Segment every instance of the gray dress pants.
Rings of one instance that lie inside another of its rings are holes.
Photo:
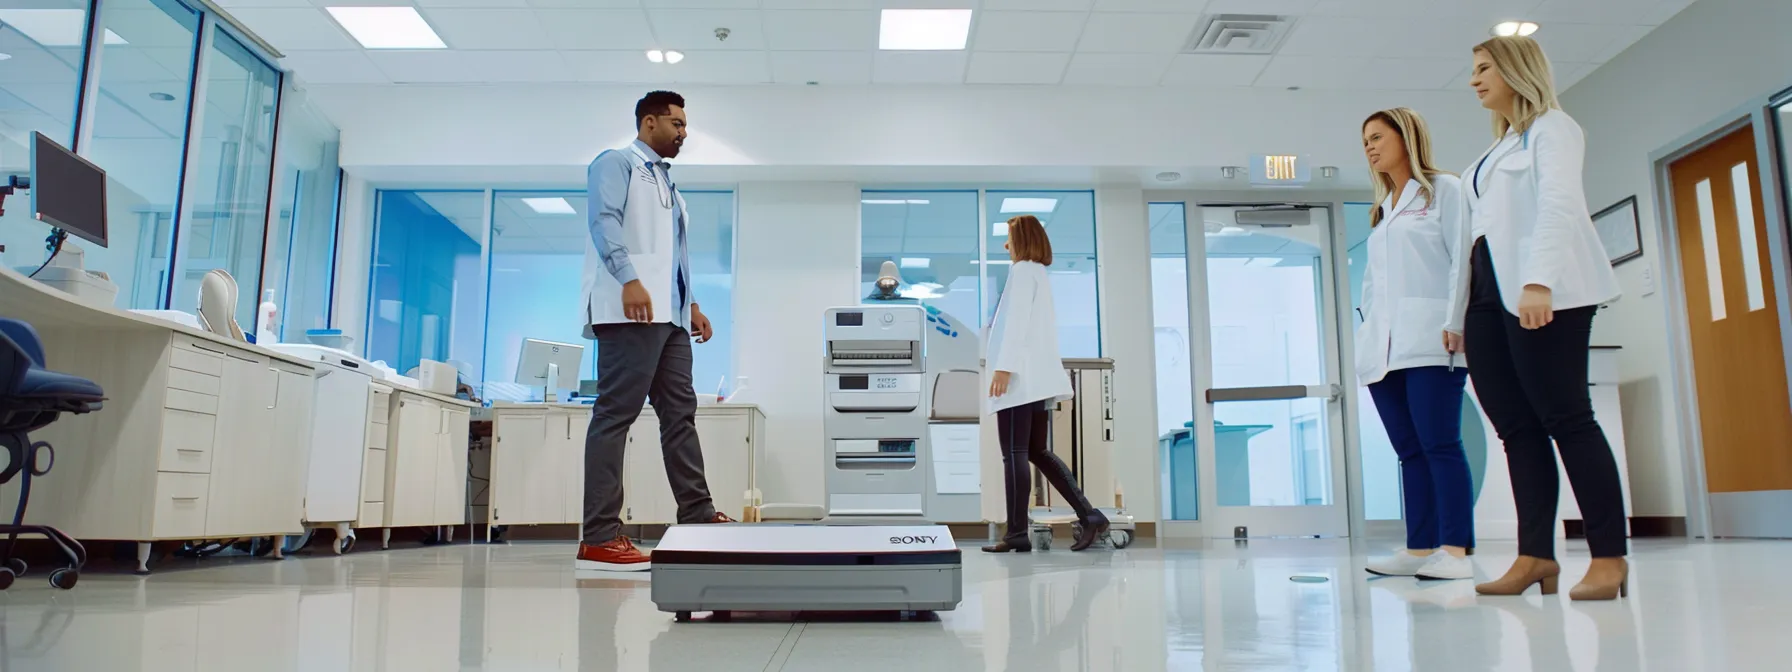
[[[585,446],[585,483],[582,542],[589,545],[604,544],[620,536],[622,522],[624,453],[629,431],[642,412],[643,401],[650,401],[658,417],[663,458],[671,490],[679,506],[678,523],[711,522],[716,513],[706,483],[700,445],[695,426],[696,398],[693,386],[691,337],[687,330],[669,323],[595,325],[598,364],[597,393]]]

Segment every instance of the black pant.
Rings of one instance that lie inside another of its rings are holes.
[[[1552,560],[1559,486],[1556,456],[1558,450],[1584,519],[1587,540],[1593,557],[1619,557],[1626,554],[1627,535],[1619,473],[1609,443],[1595,419],[1588,391],[1588,351],[1595,306],[1555,311],[1553,321],[1542,329],[1526,330],[1501,302],[1495,272],[1484,241],[1477,241],[1472,258],[1471,297],[1465,328],[1465,344],[1472,381],[1480,402],[1505,447],[1519,523],[1519,554]]]
[[[1007,499],[1007,520],[1004,540],[1011,545],[1030,546],[1028,513],[1032,482],[1029,464],[1036,466],[1051,485],[1070,502],[1077,515],[1086,524],[1106,518],[1092,507],[1074,480],[1069,468],[1049,449],[1051,401],[1039,401],[997,411],[997,429],[1002,452]]]
[[[650,401],[659,419],[662,454],[671,490],[678,504],[678,523],[710,522],[715,513],[704,475],[702,455],[694,420],[697,403],[692,380],[692,356],[689,332],[670,323],[637,324],[602,324],[594,327],[598,349],[598,392],[586,438],[585,463],[583,543],[597,545],[619,537],[622,522],[624,453],[629,430],[642,413],[643,400]]]

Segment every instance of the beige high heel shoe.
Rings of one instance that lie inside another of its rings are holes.
[[[1556,561],[1528,556],[1520,556],[1503,577],[1494,581],[1476,585],[1476,592],[1482,595],[1520,595],[1533,584],[1539,585],[1542,595],[1557,594],[1560,566]]]
[[[1577,601],[1596,601],[1611,600],[1621,597],[1627,597],[1628,564],[1624,557],[1615,558],[1594,558],[1588,572],[1578,584],[1571,589],[1570,599]]]

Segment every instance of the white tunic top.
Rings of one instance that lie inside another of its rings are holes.
[[[1072,386],[1062,361],[1052,291],[1045,265],[1023,260],[1012,265],[988,335],[988,371],[1006,371],[1010,373],[1007,394],[988,400],[987,413],[1043,400],[1061,401],[1072,398]]]
[[[1355,362],[1359,381],[1365,385],[1381,381],[1389,371],[1430,366],[1465,365],[1461,357],[1453,357],[1443,348],[1443,331],[1461,332],[1463,326],[1449,313],[1453,260],[1468,232],[1461,199],[1462,182],[1454,176],[1442,174],[1431,177],[1435,193],[1428,204],[1417,180],[1408,180],[1397,204],[1391,195],[1381,206],[1384,218],[1367,239],[1367,262],[1362,284],[1363,322],[1357,327]]]

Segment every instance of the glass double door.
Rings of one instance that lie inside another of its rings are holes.
[[[1337,292],[1330,207],[1281,204],[1214,204],[1159,198],[1150,203],[1154,325],[1157,337],[1158,409],[1162,520],[1197,521],[1200,537],[1347,536],[1349,528],[1344,462],[1344,406]]]

